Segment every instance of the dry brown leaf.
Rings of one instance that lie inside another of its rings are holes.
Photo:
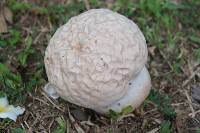
[[[0,13],[0,33],[3,33],[8,32],[7,25],[3,14],[2,13],[1,11]]]
[[[11,24],[13,23],[13,14],[11,10],[9,8],[5,7],[4,6],[3,14],[4,12],[4,17],[6,20],[7,21]]]
[[[153,56],[155,56],[155,51],[156,47],[154,46],[148,48],[149,53]]]
[[[87,10],[91,9],[90,8],[90,4],[88,0],[84,0],[84,3]]]

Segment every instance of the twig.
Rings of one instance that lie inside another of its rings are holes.
[[[180,129],[182,124],[181,120],[179,118],[181,117],[177,116],[179,117],[176,117],[175,122],[175,128],[177,129],[177,133],[182,133],[182,130]]]
[[[154,108],[154,109],[144,112],[144,115],[148,114],[146,113],[150,113],[158,110],[156,109],[158,108]]]
[[[24,121],[25,124],[28,129],[30,129],[30,127],[26,121]]]
[[[32,123],[31,127],[32,127],[37,123],[40,118],[39,119],[37,114],[35,119],[33,119],[34,121]]]
[[[146,133],[154,133],[159,132],[157,131],[161,128],[159,127],[160,128],[156,128]]]
[[[181,91],[177,90],[171,94],[172,96],[172,97]]]
[[[48,105],[49,107],[49,104],[43,100],[36,97],[33,97],[33,99],[37,100],[43,103],[44,104]]]
[[[152,118],[153,120],[159,124],[163,123],[161,121],[161,120],[154,118]]]
[[[120,121],[124,119],[125,118],[130,117],[134,118],[136,116],[133,114],[126,114],[128,115],[123,115],[120,117],[119,118],[117,121]]]
[[[51,131],[51,127],[53,124],[55,120],[53,119],[50,123],[48,127],[48,132],[50,133]]]
[[[189,114],[189,116],[193,117],[193,115],[195,115],[199,113],[200,113],[200,110],[199,110],[197,111],[196,111],[192,113]]]
[[[50,20],[50,17],[48,17],[48,21],[49,29],[52,30],[53,28],[52,24]]]
[[[149,100],[146,100],[145,102],[154,106],[155,107],[157,107],[156,104]]]
[[[62,112],[64,112],[64,110],[62,109],[53,102],[44,92],[41,92],[43,96],[45,96],[50,103],[56,108]]]
[[[83,129],[78,125],[74,118],[71,114],[68,106],[68,112],[69,118],[71,121],[74,127],[78,133],[85,133]]]
[[[200,68],[199,68],[191,74],[189,78],[184,81],[182,87],[185,87],[193,78],[200,70]]]
[[[170,104],[173,106],[177,106],[188,103],[186,102],[182,102],[178,103],[174,103]]]
[[[41,31],[36,37],[33,42],[33,44],[37,44],[38,41],[43,33]]]
[[[195,112],[193,107],[192,104],[191,100],[187,91],[185,89],[185,94],[187,98],[189,106],[192,112],[190,116],[193,118],[195,117]]]
[[[21,126],[24,131],[26,130],[22,122],[21,125]]]
[[[161,55],[166,61],[170,67],[170,68],[172,72],[173,68],[171,64],[168,60],[165,54],[160,50],[159,51]]]
[[[84,121],[80,122],[82,125],[86,124],[90,126],[95,126],[95,124],[88,120],[89,121]]]

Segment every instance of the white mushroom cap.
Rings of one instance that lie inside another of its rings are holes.
[[[45,65],[48,78],[50,83],[54,85],[57,93],[63,98],[70,102],[84,107],[93,109],[101,113],[106,113],[110,108],[116,111],[120,111],[123,107],[131,105],[135,108],[141,104],[148,94],[151,86],[149,74],[145,67],[145,64],[147,60],[147,48],[145,39],[142,33],[139,29],[137,25],[127,18],[117,13],[107,9],[93,9],[88,11],[70,19],[66,24],[59,28],[51,39],[45,53]],[[130,81],[133,85],[129,85]],[[119,102],[121,102],[119,106]]]

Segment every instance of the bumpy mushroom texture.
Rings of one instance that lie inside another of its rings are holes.
[[[45,53],[45,66],[49,82],[54,85],[57,93],[64,99],[70,102],[84,107],[89,108],[101,113],[106,113],[110,108],[116,111],[120,111],[124,107],[131,105],[135,108],[141,104],[148,94],[151,86],[149,74],[145,67],[145,64],[147,60],[147,48],[145,39],[142,33],[136,24],[127,18],[117,13],[107,9],[93,9],[72,18],[64,25],[58,29],[51,39]]]

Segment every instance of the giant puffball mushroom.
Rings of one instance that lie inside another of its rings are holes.
[[[148,53],[145,39],[141,31],[135,23],[124,16],[107,9],[92,9],[77,16],[73,17],[64,25],[58,29],[51,39],[45,53],[45,59],[44,59],[46,71],[48,77],[49,83],[53,85],[55,90],[59,96],[68,101],[77,105],[92,109],[100,113],[106,114],[110,109],[119,112],[124,108],[131,105],[135,109],[143,102],[149,93],[151,86],[150,76],[145,66],[147,59]]]

